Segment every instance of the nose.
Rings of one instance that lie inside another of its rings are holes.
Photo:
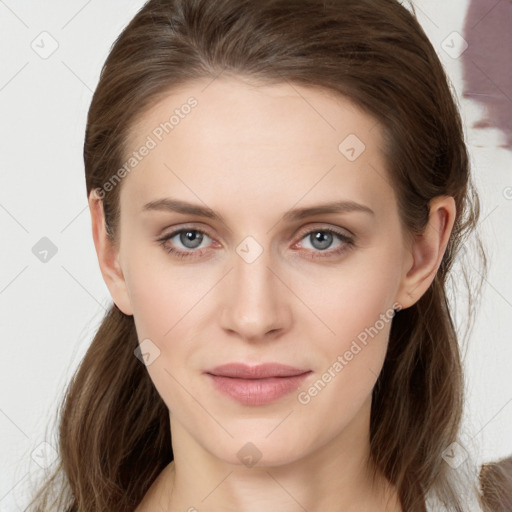
[[[221,318],[222,328],[232,333],[236,333],[239,337],[248,341],[260,341],[266,338],[274,337],[288,329],[291,323],[291,313],[289,297],[292,293],[283,283],[284,279],[274,267],[268,251],[264,250],[256,260],[249,263],[237,254],[234,255],[234,269],[227,278],[225,296]]]

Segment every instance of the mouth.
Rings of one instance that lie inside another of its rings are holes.
[[[230,363],[213,368],[205,372],[215,389],[244,405],[256,406],[271,403],[297,389],[312,371],[308,369],[301,369],[276,363],[271,363],[253,366],[239,363]]]

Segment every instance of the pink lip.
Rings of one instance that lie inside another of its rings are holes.
[[[229,363],[212,369],[206,372],[215,388],[245,405],[263,405],[274,401],[298,388],[302,382],[311,371],[274,363],[252,366],[236,363]]]

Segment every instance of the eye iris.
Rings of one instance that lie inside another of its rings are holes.
[[[332,242],[332,234],[330,233],[322,232],[318,231],[320,232],[316,232],[312,239],[316,242],[320,242],[320,247],[317,247],[319,249],[326,249]],[[312,245],[316,247],[314,242]]]
[[[194,231],[185,231],[180,234],[180,242],[185,246],[192,249],[195,248],[200,245],[202,241],[203,235],[198,233]],[[186,244],[190,242],[192,242],[192,247]]]

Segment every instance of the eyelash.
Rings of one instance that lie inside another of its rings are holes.
[[[355,243],[353,239],[343,233],[331,228],[327,229],[319,228],[307,231],[300,234],[299,241],[311,234],[320,232],[335,235],[344,243],[338,248],[333,250],[327,251],[313,250],[312,252],[321,254],[308,256],[310,259],[323,258],[329,258],[339,256],[354,247]],[[190,227],[184,227],[169,234],[157,239],[161,246],[170,254],[178,258],[193,258],[202,256],[202,252],[197,250],[180,251],[166,245],[169,240],[184,232],[193,232],[208,236],[208,238],[212,238],[204,231]],[[307,252],[311,252],[309,249]]]

